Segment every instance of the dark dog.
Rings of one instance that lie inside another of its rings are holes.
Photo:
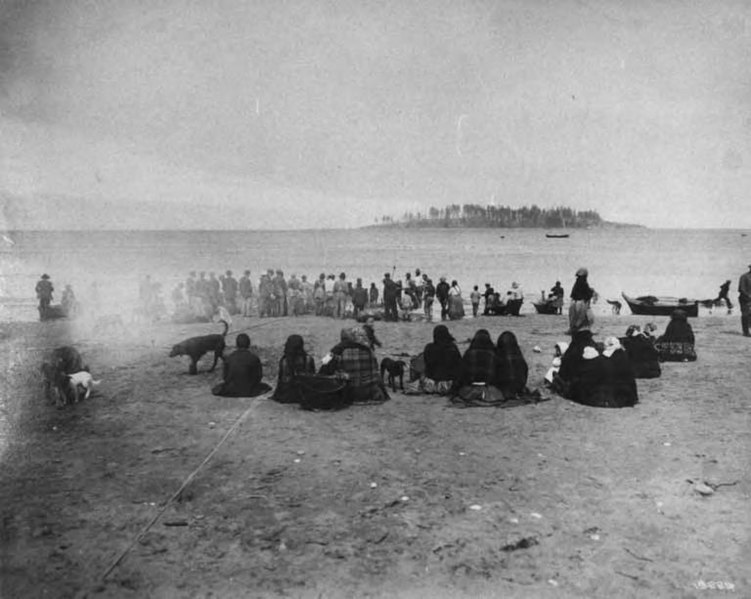
[[[392,391],[396,392],[396,379],[398,377],[401,390],[404,391],[403,379],[405,370],[407,365],[403,360],[394,360],[390,358],[384,358],[381,363],[380,368],[382,380],[385,373],[388,373],[388,380],[387,384],[391,386]]]
[[[212,372],[215,368],[220,358],[224,360],[223,352],[226,346],[225,339],[229,326],[225,320],[220,320],[224,325],[224,331],[220,334],[213,334],[193,337],[185,340],[173,346],[173,347],[168,357],[172,357],[185,355],[189,356],[191,361],[189,369],[189,374],[193,375],[197,374],[197,363],[204,354],[214,351],[214,360],[212,365],[208,372]]]
[[[612,309],[612,313],[615,315],[620,315],[622,304],[620,301],[616,300],[609,300],[608,298],[607,303],[611,305]]]
[[[49,401],[57,406],[67,405],[75,402],[76,397],[70,385],[69,375],[83,371],[87,371],[88,367],[84,364],[80,354],[74,347],[64,346],[54,350],[45,362],[41,366],[42,380],[45,394]]]

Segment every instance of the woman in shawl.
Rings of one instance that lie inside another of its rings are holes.
[[[425,346],[423,353],[412,361],[411,368],[417,372],[419,378],[408,385],[407,393],[412,394],[426,393],[444,395],[449,392],[453,384],[459,377],[462,367],[462,358],[454,339],[445,325],[437,325],[433,331],[433,341]]]
[[[528,376],[528,366],[523,356],[516,337],[511,331],[505,331],[498,337],[496,352],[498,359],[498,369],[497,384],[502,392],[505,399],[514,399],[525,393]]]
[[[382,402],[388,400],[389,396],[381,378],[377,361],[369,345],[368,337],[360,326],[342,329],[341,334],[341,340],[323,360],[323,365],[319,372],[323,374],[343,373],[347,375],[348,383],[347,388],[350,399],[354,402]]]
[[[315,365],[313,357],[307,354],[304,348],[304,341],[301,335],[289,335],[285,345],[283,355],[280,359],[277,386],[271,399],[283,403],[297,403],[300,399],[298,390],[294,383],[297,374],[315,374]]]
[[[490,406],[502,404],[505,398],[498,386],[499,361],[497,356],[495,347],[489,333],[486,329],[480,329],[476,333],[462,359],[462,368],[458,379],[454,385],[454,400],[467,405],[481,405]]]
[[[678,308],[672,313],[670,321],[665,330],[664,334],[657,339],[656,345],[661,361],[677,361],[681,362],[694,361],[698,358],[695,351],[695,337],[691,326],[688,321],[686,312]]]
[[[580,376],[580,372],[584,366],[584,350],[589,347],[594,349],[599,356],[591,331],[587,330],[582,330],[573,335],[572,341],[565,350],[562,357],[559,371],[553,375],[553,380],[552,389],[564,397],[571,399],[572,394]],[[593,357],[590,351],[587,360]]]
[[[599,394],[598,407],[631,407],[638,403],[638,393],[632,364],[625,350],[617,338],[612,336],[605,339],[605,347],[602,354],[605,359],[604,364],[605,368],[604,387]]]
[[[448,292],[448,315],[450,320],[457,320],[463,318],[465,314],[464,309],[461,289],[456,280],[453,280]]]
[[[659,354],[655,346],[653,338],[641,331],[638,325],[630,325],[627,330],[625,337],[620,338],[620,343],[627,355],[632,366],[635,378],[658,378],[661,374],[661,368],[659,362]]]
[[[571,301],[569,309],[569,321],[570,323],[569,332],[572,336],[579,331],[589,331],[594,322],[594,317],[591,307],[591,302],[595,294],[594,290],[589,286],[587,278],[589,273],[586,268],[579,268],[576,273],[576,279],[570,295]]]

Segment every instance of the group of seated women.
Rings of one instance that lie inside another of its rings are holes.
[[[639,402],[635,378],[653,378],[661,375],[660,361],[691,361],[696,359],[693,332],[684,312],[676,309],[664,334],[656,339],[651,335],[655,325],[648,324],[644,331],[632,324],[621,339],[609,337],[602,343],[597,343],[588,329],[575,332],[570,344],[557,344],[558,355],[546,377],[552,389],[567,398],[582,404],[603,407],[628,407]],[[426,345],[422,354],[412,361],[413,380],[408,384],[407,393],[449,395],[454,401],[468,405],[499,405],[531,396],[527,386],[528,368],[515,335],[509,331],[503,332],[494,344],[487,329],[481,329],[476,332],[463,356],[447,327],[441,323],[433,329],[433,341]],[[373,350],[374,339],[361,325],[341,330],[341,339],[324,358],[318,372],[312,357],[305,351],[303,338],[298,335],[289,335],[279,365],[278,383],[272,398],[282,403],[299,403],[301,399],[300,378],[317,375],[345,381],[348,402],[381,402],[389,399]],[[260,360],[249,352],[250,342],[246,335],[238,335],[238,352],[228,357],[225,366],[225,381],[213,391],[222,395],[256,395],[269,389],[261,380]],[[241,369],[253,375],[244,383],[238,374]]]
[[[585,405],[600,407],[627,407],[635,405],[638,401],[638,396],[633,367],[626,352],[617,338],[609,336],[603,344],[598,344],[593,338],[591,330],[576,331],[560,360],[560,368],[552,377],[552,388],[561,395],[578,403]]]
[[[437,325],[433,332],[433,342],[426,345],[421,357],[412,362],[418,376],[409,386],[408,393],[413,394],[419,393],[449,395],[457,402],[469,405],[499,405],[527,394],[528,367],[514,334],[508,331],[501,334],[495,345],[488,331],[483,328],[477,331],[464,355],[461,354],[453,338],[445,325]]]
[[[342,329],[340,340],[323,359],[317,374],[339,382],[343,392],[345,403],[366,403],[387,401],[389,397],[380,375],[377,362],[371,346],[371,339],[363,326]],[[304,390],[312,387],[302,387],[299,380],[316,374],[314,359],[305,352],[303,340],[299,335],[291,335],[286,342],[284,353],[279,362],[278,384],[271,398],[282,403],[297,403],[304,402]]]

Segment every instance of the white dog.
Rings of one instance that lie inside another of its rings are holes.
[[[75,402],[79,402],[79,389],[85,389],[84,399],[88,399],[91,393],[92,388],[100,384],[102,380],[94,380],[93,376],[87,371],[80,371],[76,373],[67,375],[68,376],[70,388]]]

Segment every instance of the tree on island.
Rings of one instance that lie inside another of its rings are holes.
[[[548,209],[536,206],[516,208],[500,205],[452,204],[443,208],[429,207],[427,214],[407,212],[397,219],[386,216],[381,217],[381,223],[409,227],[484,228],[583,228],[600,226],[606,224],[595,210],[579,211],[561,206]]]

